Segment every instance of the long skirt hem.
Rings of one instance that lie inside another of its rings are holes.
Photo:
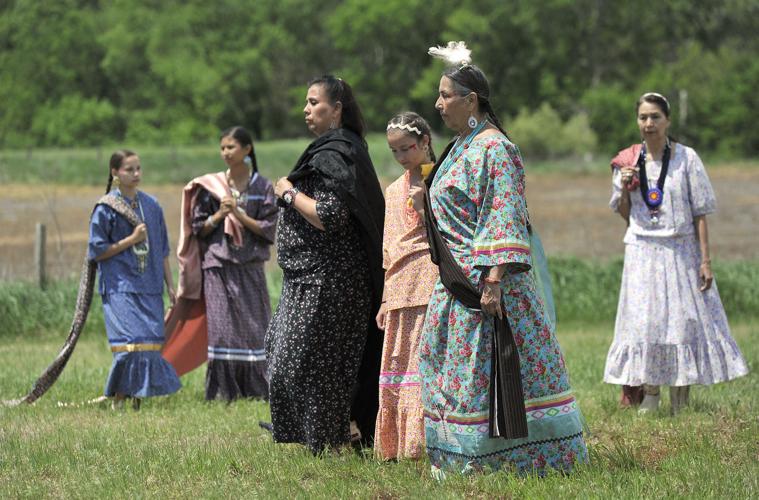
[[[266,373],[266,361],[253,363],[241,361],[215,360],[209,360],[206,375],[206,389],[205,396],[207,400],[218,400],[231,401],[242,398],[257,398],[268,400],[268,381]]]
[[[111,397],[117,394],[140,398],[173,394],[181,388],[181,384],[173,367],[167,361],[163,359],[158,351],[150,352],[116,353],[104,391],[105,396]]]
[[[701,255],[696,237],[692,234],[677,238],[647,238],[631,235],[626,238],[624,267],[613,340],[607,357],[603,381],[608,383],[626,385],[638,385],[645,384],[679,386],[700,384],[709,385],[733,379],[749,373],[746,362],[731,334],[715,279],[710,289],[702,292],[699,274]]]

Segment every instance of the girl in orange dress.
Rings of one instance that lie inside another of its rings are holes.
[[[419,458],[425,453],[424,426],[424,413],[421,400],[421,382],[418,370],[418,346],[428,303],[438,275],[437,267],[430,260],[429,247],[423,221],[423,178],[431,169],[434,156],[431,146],[430,128],[424,119],[415,113],[405,111],[391,119],[387,127],[387,140],[394,157],[406,171],[387,188],[383,250],[383,266],[385,270],[385,282],[381,307],[376,318],[378,327],[385,332],[380,378],[380,402],[375,435],[375,453],[381,459]]]

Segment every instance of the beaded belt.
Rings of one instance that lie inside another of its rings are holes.
[[[162,349],[163,344],[125,344],[121,345],[111,345],[111,352],[131,352],[154,351],[158,351]]]

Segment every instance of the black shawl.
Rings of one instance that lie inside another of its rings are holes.
[[[365,141],[350,130],[339,128],[329,131],[312,142],[303,153],[288,177],[291,182],[312,175],[319,175],[327,187],[335,192],[347,205],[353,217],[358,223],[361,241],[367,255],[371,281],[372,303],[366,343],[358,377],[358,386],[352,405],[351,418],[357,421],[364,443],[372,444],[379,401],[379,378],[383,340],[383,332],[377,328],[375,318],[380,306],[384,283],[384,271],[382,267],[382,246],[385,206],[383,194]]]

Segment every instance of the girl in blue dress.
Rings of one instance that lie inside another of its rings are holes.
[[[109,165],[110,170],[106,193],[120,199],[128,205],[142,223],[135,226],[107,204],[98,204],[93,213],[90,225],[88,258],[97,262],[100,276],[99,285],[108,339],[113,355],[113,362],[105,388],[105,396],[113,398],[113,408],[121,407],[126,398],[133,398],[134,409],[139,408],[141,398],[175,393],[181,385],[174,368],[160,356],[164,338],[164,318],[163,287],[165,283],[171,302],[175,299],[173,280],[168,260],[169,248],[167,231],[162,210],[155,198],[137,189],[142,175],[139,157],[133,151],[119,150],[112,154]],[[118,186],[111,192],[112,183]]]

